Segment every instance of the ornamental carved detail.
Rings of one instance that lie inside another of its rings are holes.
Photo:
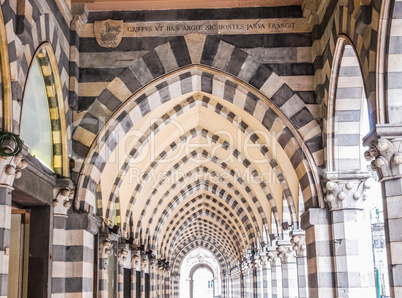
[[[365,157],[367,160],[371,160],[371,168],[377,172],[380,182],[386,180],[398,178],[402,177],[402,153],[398,150],[401,143],[400,139],[394,144],[386,139],[380,139],[371,145],[369,149],[365,153]]]
[[[354,181],[354,180],[335,180],[326,182],[324,190],[325,194],[324,200],[329,204],[331,210],[354,209],[364,209],[364,203],[367,199],[365,192],[366,190],[371,188],[371,180],[362,181],[358,180]]]

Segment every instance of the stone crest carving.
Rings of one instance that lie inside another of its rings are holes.
[[[101,47],[116,48],[120,43],[122,39],[123,35],[123,20],[114,20],[108,19],[104,21],[94,21],[94,32],[96,40]]]

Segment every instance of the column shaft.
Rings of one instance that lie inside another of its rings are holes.
[[[7,298],[8,280],[9,255],[10,237],[11,213],[11,188],[0,187],[0,214],[3,214],[0,218],[0,297]]]
[[[376,298],[373,258],[371,244],[371,227],[368,221],[364,220],[364,214],[363,210],[353,209],[347,209],[343,210],[332,210],[334,247],[333,246],[336,287],[336,291],[337,297],[354,297],[359,296]]]
[[[302,228],[305,232],[307,252],[308,272],[309,297],[316,297],[335,298],[335,281],[334,270],[332,260],[332,236],[331,227],[329,219],[329,213],[327,209],[315,208],[311,208],[301,215],[301,222]]]

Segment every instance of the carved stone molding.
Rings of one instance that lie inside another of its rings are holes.
[[[296,234],[298,235],[293,235],[291,240],[289,241],[293,244],[293,250],[295,251],[296,255],[296,257],[306,257],[307,255],[306,245],[305,240],[305,236],[301,234]]]
[[[21,176],[21,169],[23,169],[27,167],[27,161],[23,158],[21,154],[19,154],[15,156],[0,156],[0,186],[7,187],[12,187],[14,182],[14,179],[19,179]]]
[[[277,249],[278,252],[278,256],[283,264],[296,262],[296,253],[293,249],[293,247],[289,246],[280,245]]]
[[[378,175],[380,182],[385,180],[389,180],[398,178],[402,178],[402,152],[399,151],[402,140],[399,139],[392,142],[384,138],[380,138],[379,140],[371,144],[369,149],[365,153],[365,158],[368,160],[372,160],[371,165],[372,169],[376,171]]]
[[[324,190],[325,194],[326,194],[324,199],[329,205],[331,210],[354,209],[364,209],[364,203],[368,197],[364,194],[366,190],[371,188],[371,181],[369,180],[364,181],[358,180],[332,180],[326,182]]]

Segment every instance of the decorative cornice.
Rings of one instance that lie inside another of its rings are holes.
[[[384,138],[380,138],[375,142],[371,144],[369,149],[365,153],[365,158],[368,160],[372,160],[371,165],[373,170],[377,171],[378,176],[380,181],[396,179],[402,177],[402,152],[399,151],[400,146],[402,143],[402,139],[393,139],[392,142],[389,140]]]
[[[356,209],[364,209],[364,203],[368,197],[364,194],[366,190],[371,188],[371,181],[369,180],[364,181],[360,180],[330,180],[325,183],[324,193],[326,194],[324,199],[329,205],[331,210]]]

